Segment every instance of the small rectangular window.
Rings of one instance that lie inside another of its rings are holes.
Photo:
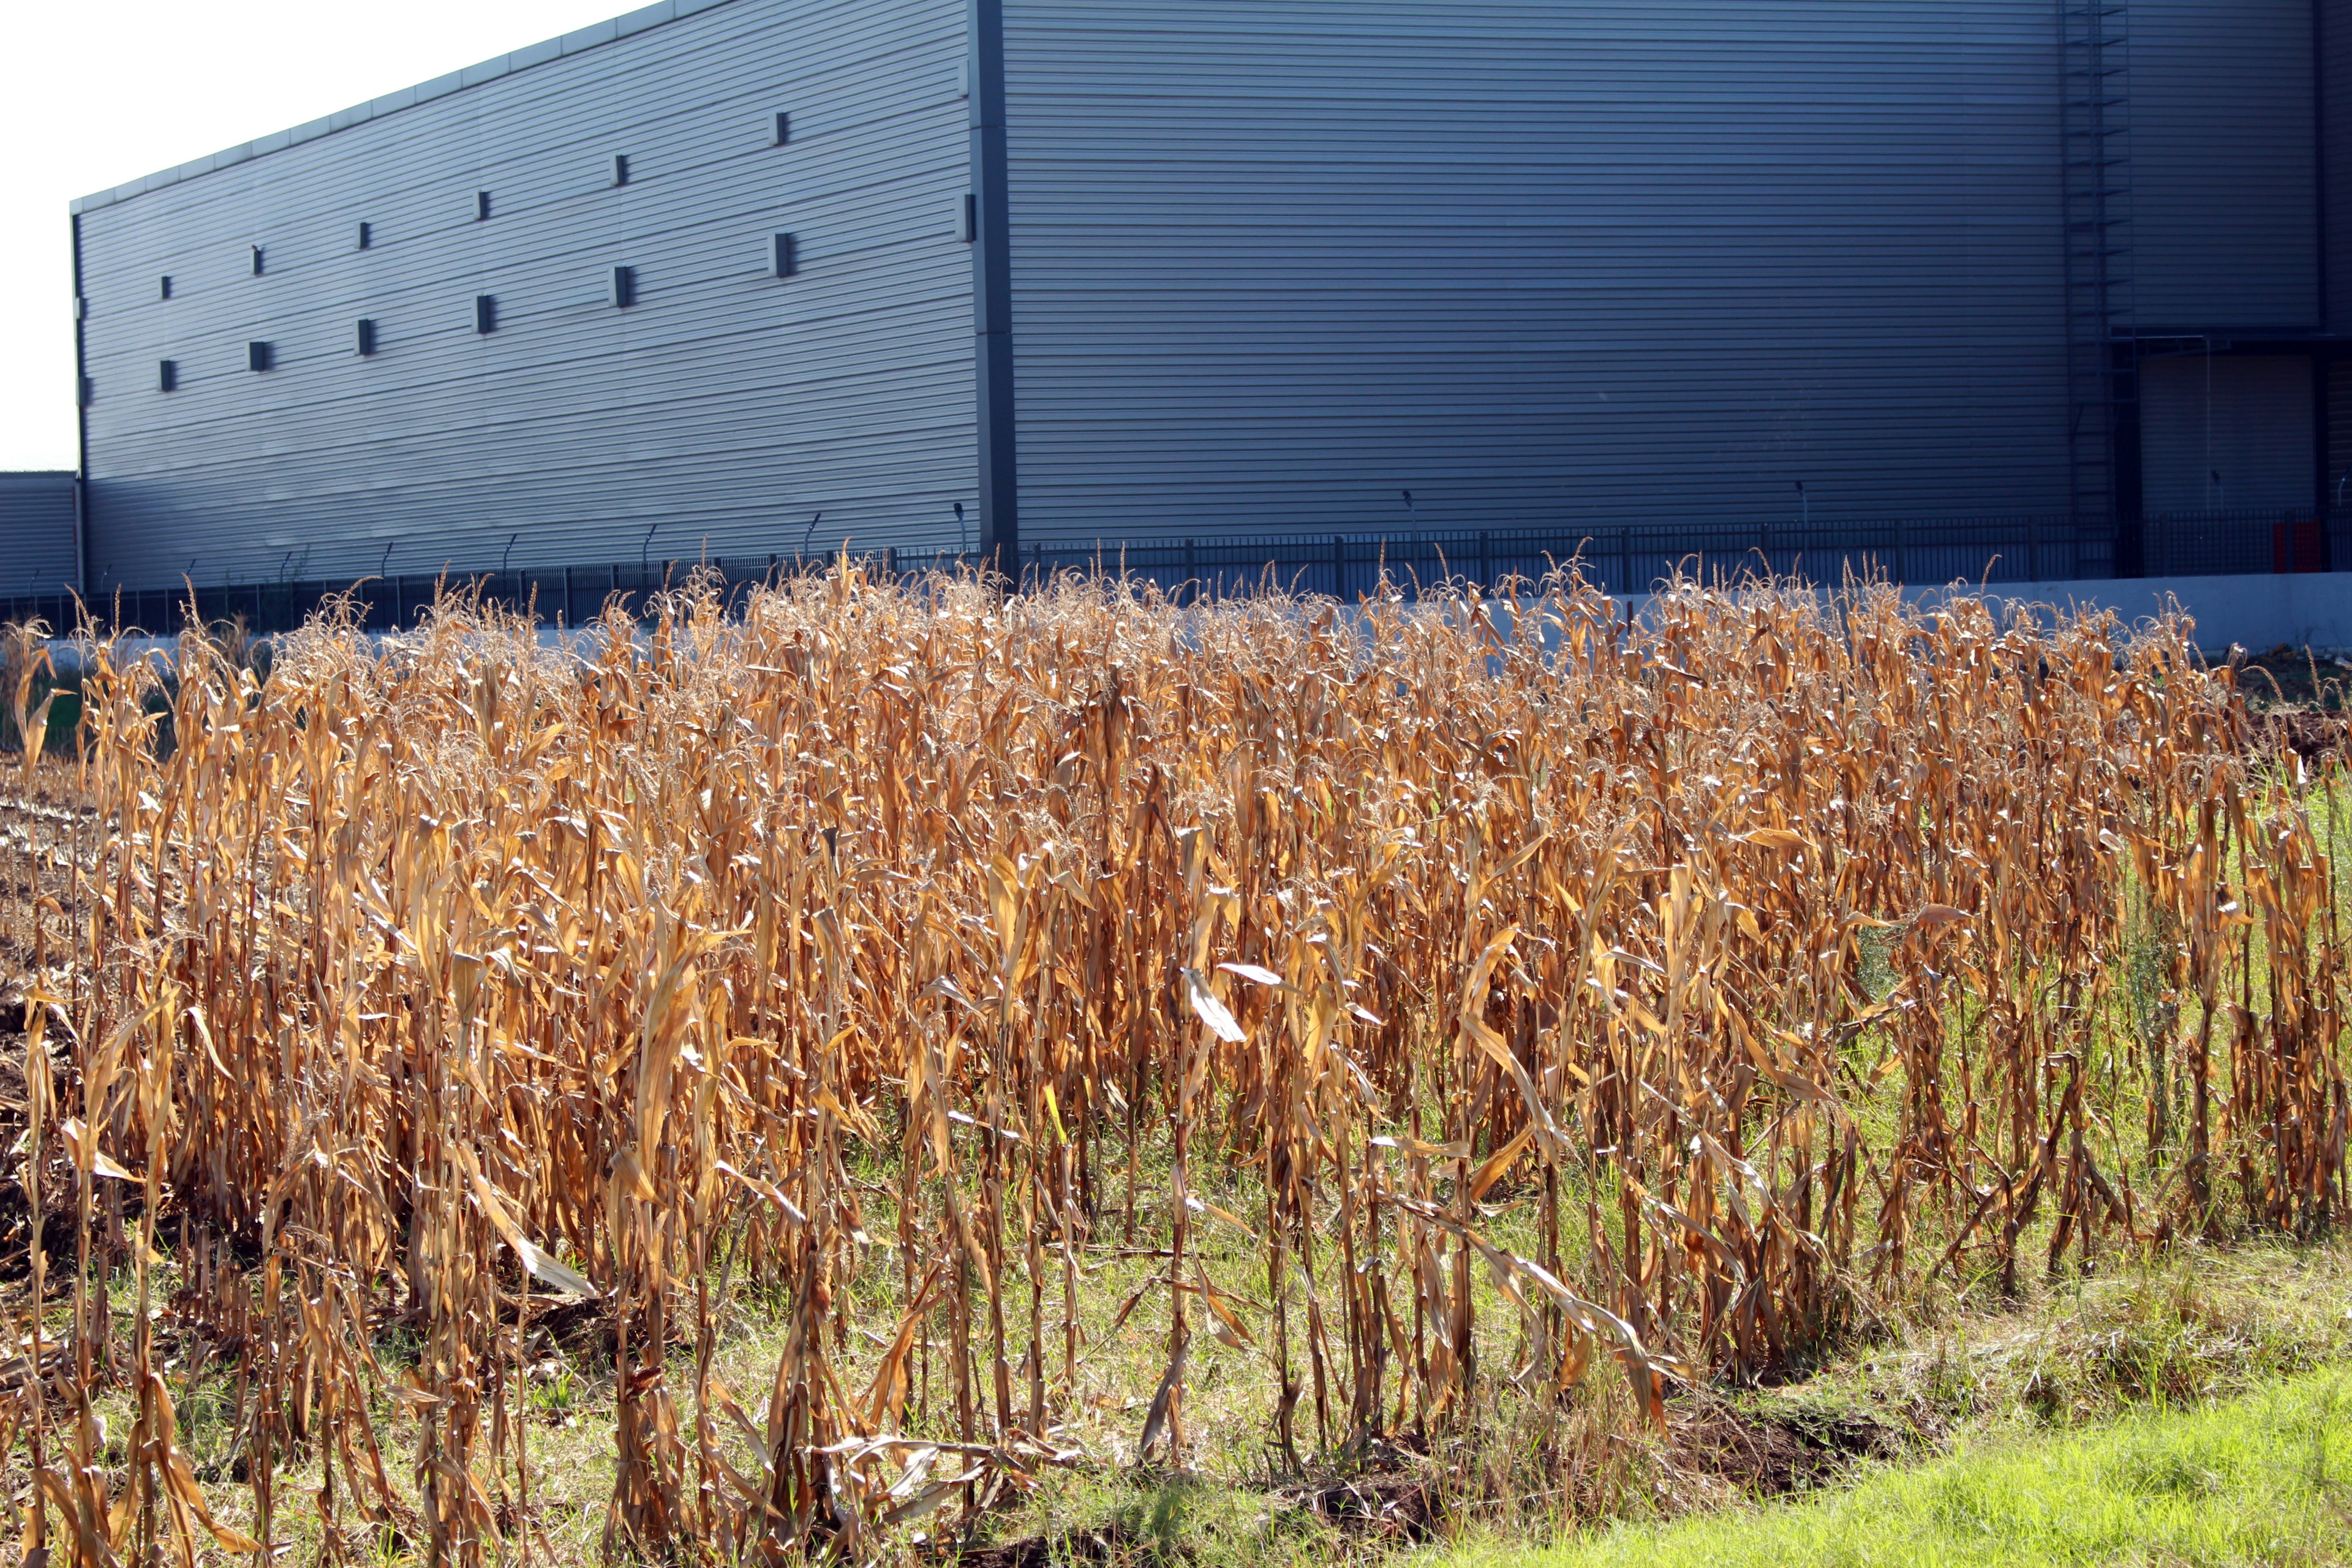
[[[263,247],[254,245],[251,248],[251,275],[256,276],[265,275],[265,252]]]
[[[358,225],[357,247],[361,249],[370,248],[372,245],[372,223],[362,221]]]
[[[797,255],[796,236],[789,233],[778,233],[773,236],[773,260],[774,275],[780,278],[791,278],[797,272]]]
[[[159,370],[159,390],[164,393],[175,392],[178,384],[178,368],[175,361],[167,359],[160,362]]]
[[[160,280],[160,298],[167,300],[173,298],[173,278],[165,274]]]
[[[487,221],[491,216],[491,193],[486,190],[477,192],[477,221]]]
[[[95,401],[94,389],[94,381],[86,375],[78,378],[78,390],[79,405],[85,407],[91,405]]]
[[[362,356],[372,355],[377,352],[377,322],[372,319],[360,319],[356,325],[356,340],[357,353]]]
[[[494,297],[488,295],[478,295],[475,300],[475,323],[478,333],[488,334],[497,331],[497,302]]]
[[[248,342],[248,370],[257,373],[268,372],[274,368],[274,346],[270,342],[256,341]]]
[[[787,112],[779,111],[774,116],[774,145],[787,145],[791,138],[791,115]]]
[[[614,306],[625,308],[635,304],[636,297],[636,280],[634,268],[624,266],[612,268],[612,301]]]
[[[977,220],[976,194],[967,193],[962,197],[961,205],[961,237],[965,244],[975,243],[977,236]]]
[[[630,160],[626,154],[615,154],[613,159],[613,168],[612,182],[615,186],[625,185],[630,183]]]

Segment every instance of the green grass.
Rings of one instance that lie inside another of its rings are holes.
[[[2352,1563],[2352,1374],[2337,1369],[2286,1382],[2261,1394],[2189,1412],[2147,1409],[2091,1429],[1966,1445],[1927,1467],[1878,1474],[1848,1491],[1796,1503],[1691,1518],[1662,1527],[1625,1528],[1545,1552],[1499,1546],[1459,1550],[1441,1560],[1446,1568],[1478,1568],[1507,1562],[1548,1568],[1736,1568],[1739,1565],[1994,1568],[2031,1564],[2312,1564]]]

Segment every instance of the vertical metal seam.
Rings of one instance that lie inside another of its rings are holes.
[[[2310,369],[2315,511],[2324,518],[2329,510],[2332,445],[2330,426],[2336,416],[2332,404],[2331,386],[2332,361],[2330,352],[2324,344],[2312,347],[2308,360]]]
[[[2331,326],[2331,304],[2329,283],[2330,249],[2328,231],[2329,211],[2327,186],[2325,29],[2323,0],[2311,0],[2311,68],[2315,249],[2316,326],[2324,332]]]
[[[981,551],[989,567],[1013,576],[1018,570],[1017,420],[1013,382],[1008,162],[1006,142],[1003,0],[968,0],[968,39],[971,192],[975,212],[973,279],[978,506]]]
[[[2315,328],[2325,337],[2332,329],[2331,264],[2329,236],[2328,163],[2326,154],[2326,37],[2324,0],[2310,0],[2310,28],[2315,236]],[[2329,513],[2333,444],[2330,426],[2336,416],[2332,398],[2332,354],[2323,346],[2311,353],[2312,399],[2315,511],[2324,519]]]
[[[77,413],[77,468],[74,483],[75,509],[75,588],[86,601],[89,595],[89,390],[86,342],[88,304],[85,294],[81,215],[77,211],[70,216],[75,323],[75,399]]]

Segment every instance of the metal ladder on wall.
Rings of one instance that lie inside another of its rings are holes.
[[[2117,435],[2137,411],[2137,389],[2133,288],[2127,0],[2058,0],[2062,76],[2063,216],[2065,250],[2064,295],[2068,364],[2070,510],[2078,542],[2115,532],[2120,520],[2116,466]]]

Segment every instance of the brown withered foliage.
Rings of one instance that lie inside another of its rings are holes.
[[[1766,1375],[1940,1274],[2053,1269],[2192,1234],[2325,1226],[2345,1201],[2344,967],[2326,796],[2249,771],[2244,704],[2179,626],[2001,625],[1965,598],[1929,614],[1888,591],[1674,593],[1641,627],[1571,575],[1518,600],[1179,603],[1097,582],[1003,596],[975,582],[878,583],[848,564],[722,609],[694,589],[563,649],[462,604],[382,643],[329,620],[279,645],[266,679],[191,637],[168,668],[93,651],[77,755],[89,801],[71,978],[33,996],[25,1069],[32,1210],[70,1194],[75,1255],[33,1258],[37,1288],[71,1284],[72,1327],[0,1388],[47,1504],[26,1544],[82,1567],[268,1547],[294,1474],[326,1523],[404,1520],[436,1561],[477,1562],[525,1540],[533,1478],[521,1404],[530,1327],[559,1296],[593,1303],[618,1389],[608,1551],[734,1561],[877,1553],[1073,1462],[1058,1420],[1078,1381],[1089,1254],[1118,1236],[1159,1259],[1117,1316],[1165,1333],[1162,1373],[1133,1394],[1135,1454],[1181,1462],[1196,1336],[1263,1354],[1270,1444],[1290,1464],[1469,1423],[1491,1388],[1563,1412],[1590,1370],[1613,1367],[1654,1423],[1675,1381]],[[236,1367],[253,1498],[250,1537],[206,1511],[152,1343],[153,1268],[172,1249],[174,1318]],[[732,1390],[713,1365],[732,1292],[754,1283],[784,1318],[768,1387]],[[101,1467],[93,1403],[110,1386],[136,1405],[125,1463]],[[130,1344],[96,1292],[112,1266],[136,1271]],[[1259,1287],[1205,1266],[1207,1240],[1248,1247]],[[423,1348],[396,1375],[373,1348],[397,1320]],[[893,1303],[867,1337],[852,1298]]]

